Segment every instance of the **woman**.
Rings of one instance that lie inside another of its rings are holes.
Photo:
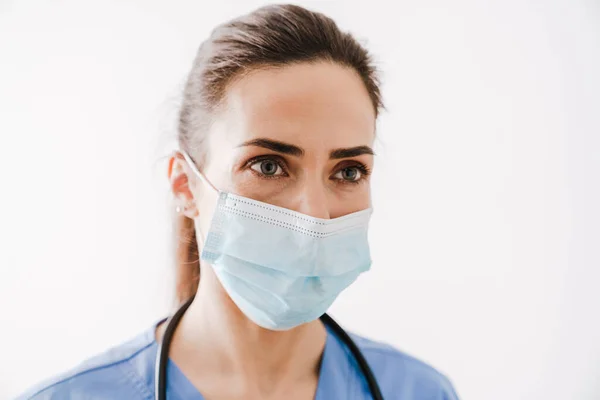
[[[369,176],[372,170],[375,121],[382,104],[376,74],[367,52],[348,34],[340,32],[334,22],[321,14],[290,5],[267,7],[218,27],[200,48],[187,82],[179,122],[179,149],[170,160],[168,172],[177,212],[179,311],[135,339],[90,360],[74,370],[32,390],[21,398],[36,399],[169,399],[457,399],[449,380],[427,365],[388,346],[355,336],[348,337],[325,313],[338,294],[370,267],[367,227],[371,212]]]

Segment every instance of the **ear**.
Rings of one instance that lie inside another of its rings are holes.
[[[193,219],[197,217],[199,213],[190,184],[193,180],[190,176],[191,172],[182,154],[177,152],[169,159],[168,172],[168,176],[171,188],[175,201],[175,205],[179,213]]]

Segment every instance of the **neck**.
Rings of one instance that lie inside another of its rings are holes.
[[[170,357],[192,383],[206,396],[212,390],[211,386],[215,386],[214,390],[222,390],[217,386],[225,385],[240,393],[271,394],[275,391],[284,391],[299,383],[314,382],[316,387],[320,362],[326,339],[326,331],[321,322],[317,320],[286,331],[271,331],[258,326],[248,319],[231,300],[221,286],[210,267],[203,268],[201,282],[196,297],[184,315],[175,333],[170,351]],[[231,381],[223,382],[224,376]]]

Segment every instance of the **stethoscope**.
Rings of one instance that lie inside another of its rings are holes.
[[[183,315],[192,302],[194,297],[192,297],[181,306],[167,322],[162,341],[157,352],[155,374],[155,400],[166,400],[167,367],[169,349],[174,332]],[[345,331],[328,315],[325,314],[320,317],[321,321],[335,333],[349,349],[356,360],[362,373],[367,381],[371,395],[374,400],[384,400],[375,377],[365,358],[355,343]]]

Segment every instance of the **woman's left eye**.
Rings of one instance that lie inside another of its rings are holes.
[[[338,180],[350,182],[358,182],[362,177],[362,173],[359,167],[348,167],[342,169],[336,173],[333,177]]]
[[[283,175],[284,172],[282,168],[277,162],[273,160],[266,159],[264,160],[260,160],[255,162],[251,164],[250,168],[262,175],[269,177]]]

